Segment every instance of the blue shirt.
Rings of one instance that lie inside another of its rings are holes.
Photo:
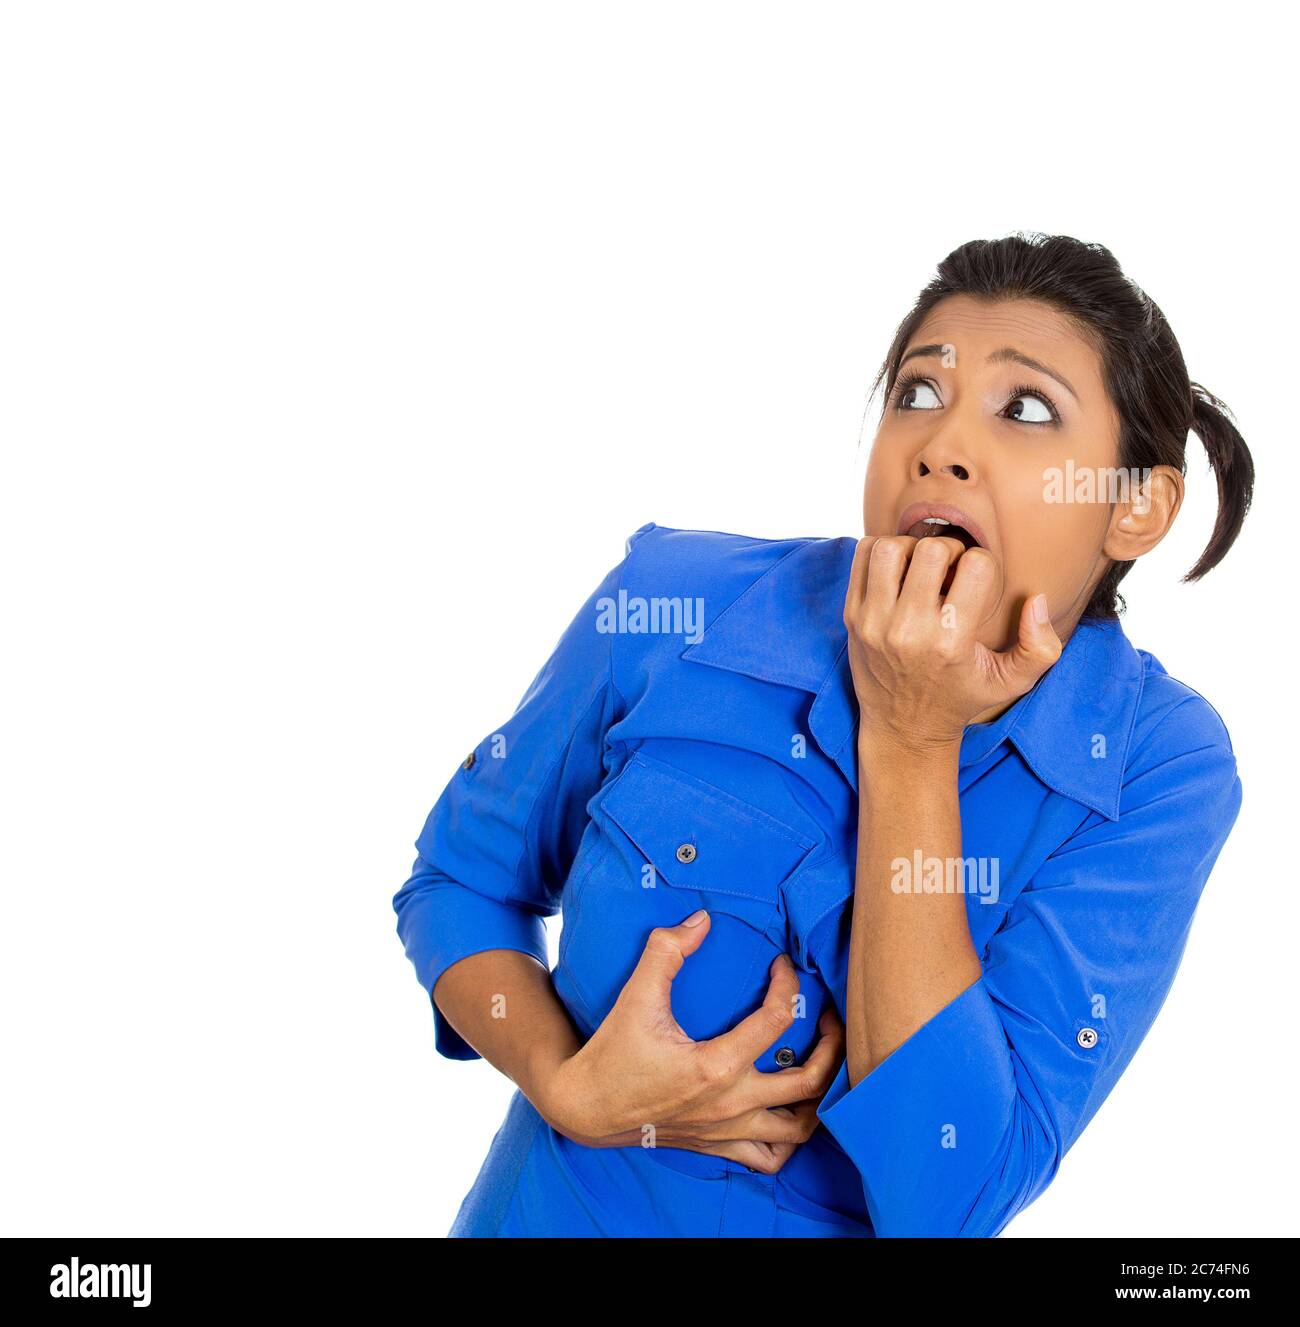
[[[963,892],[982,975],[852,1088],[843,1067],[819,1108],[820,1127],[774,1177],[727,1160],[667,1147],[585,1148],[554,1132],[518,1092],[450,1232],[457,1235],[993,1236],[1041,1192],[1125,1068],[1158,1013],[1176,972],[1202,888],[1239,810],[1241,790],[1229,736],[1212,706],[1129,642],[1116,620],[1083,620],[1041,681],[995,721],[966,728],[958,767],[963,854],[981,865]],[[419,833],[414,871],[394,897],[398,933],[426,993],[455,961],[485,949],[518,949],[548,964],[543,917],[563,912],[554,987],[584,1038],[605,1019],[653,929],[708,908],[712,930],[673,983],[674,1016],[694,1040],[718,1036],[761,1004],[772,959],[783,951],[795,961],[807,1005],[787,1034],[755,1063],[767,1071],[807,1056],[826,1000],[844,1014],[857,820],[857,709],[841,616],[855,539],[768,540],[648,525],[628,538],[626,554],[578,613],[513,714],[454,774]],[[436,1050],[455,1060],[477,1056],[433,1005]]]

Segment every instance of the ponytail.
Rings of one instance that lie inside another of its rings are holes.
[[[1194,567],[1183,577],[1184,581],[1197,581],[1221,561],[1237,537],[1251,502],[1254,480],[1254,466],[1250,452],[1224,403],[1193,381],[1191,431],[1196,433],[1204,448],[1215,476],[1218,490],[1218,512],[1210,540]]]

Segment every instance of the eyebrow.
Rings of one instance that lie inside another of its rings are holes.
[[[1043,363],[1028,356],[1011,347],[1004,347],[990,354],[986,362],[991,363],[1013,361],[1042,373],[1060,383],[1078,401],[1077,393],[1068,381],[1061,375]],[[906,353],[899,362],[899,369],[912,358],[941,356],[946,348],[942,344],[928,344],[916,347]]]

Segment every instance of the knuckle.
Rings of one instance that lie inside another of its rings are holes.
[[[680,947],[677,942],[672,928],[664,927],[656,927],[651,930],[647,938],[645,949],[650,952],[680,954]]]
[[[800,1114],[792,1113],[784,1133],[783,1141],[796,1145],[807,1140],[807,1125],[806,1118]]]
[[[821,1097],[835,1077],[832,1068],[829,1064],[826,1068],[820,1069],[801,1070],[801,1077],[798,1081],[798,1088],[802,1095],[802,1099],[811,1099]]]
[[[730,1069],[725,1062],[715,1056],[701,1056],[697,1061],[697,1072],[701,1083],[707,1088],[713,1089],[725,1085],[731,1077]]]
[[[962,557],[962,564],[967,570],[968,577],[972,576],[978,580],[983,580],[991,577],[994,570],[994,561],[991,554],[983,548],[977,547],[965,552]]]
[[[815,1070],[801,1068],[791,1071],[791,1091],[798,1094],[797,1100],[804,1101],[819,1097],[823,1092],[822,1074]]]

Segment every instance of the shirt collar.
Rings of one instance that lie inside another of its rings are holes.
[[[857,541],[841,538],[812,540],[796,545],[754,582],[704,630],[701,640],[684,651],[684,659],[814,693],[808,721],[811,735],[857,791],[856,731],[858,714],[843,622],[843,602]],[[1027,694],[991,723],[968,727],[962,740],[962,766],[987,758],[1004,740],[1013,744],[1037,778],[1055,791],[1113,820],[1118,819],[1123,773],[1142,686],[1143,664],[1116,619],[1086,619],[1077,626],[1058,661]]]

